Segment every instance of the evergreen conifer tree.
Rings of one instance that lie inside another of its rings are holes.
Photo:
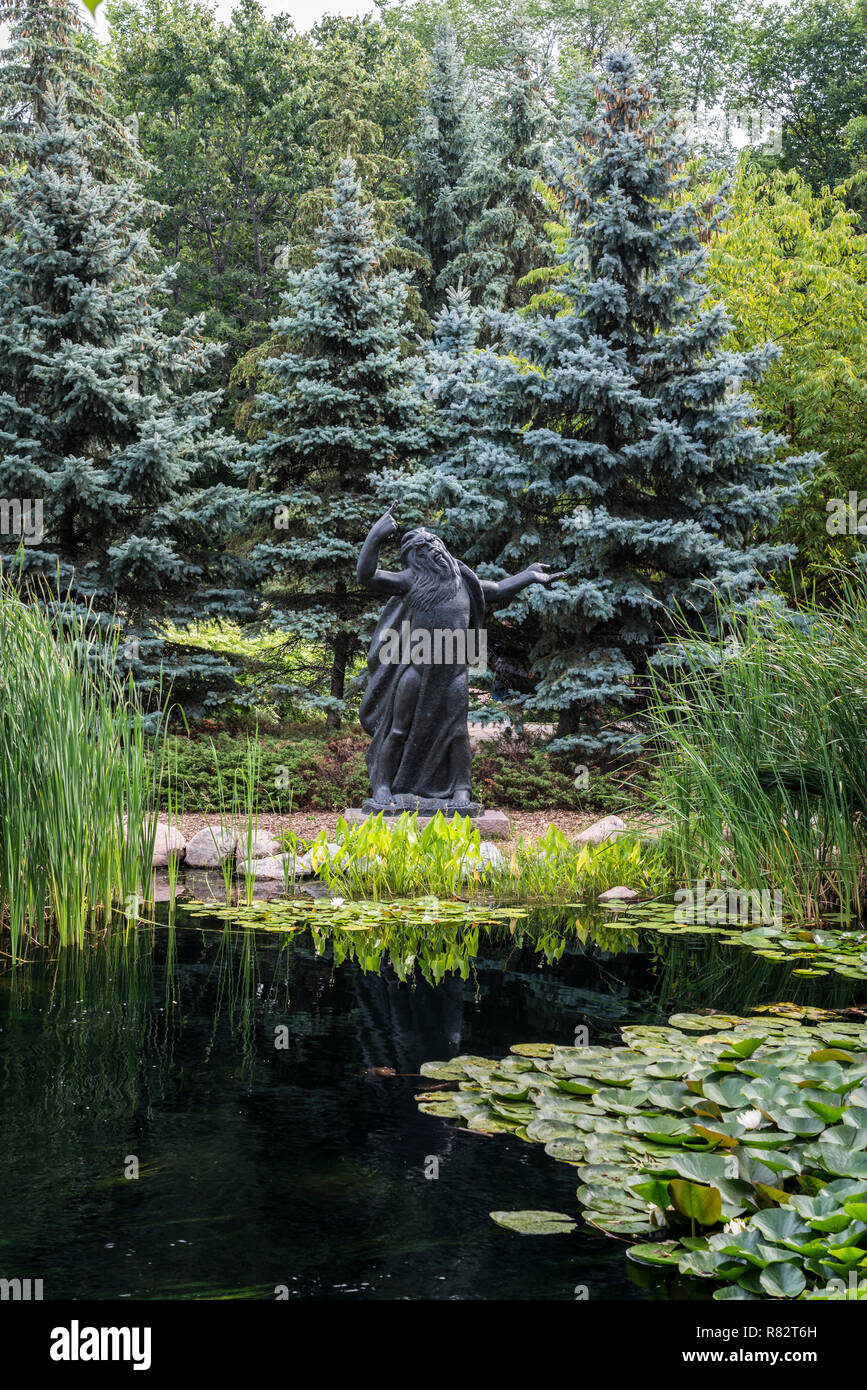
[[[207,617],[240,616],[250,609],[247,581],[223,547],[223,537],[243,494],[219,481],[233,463],[238,446],[210,426],[215,394],[194,390],[195,377],[207,366],[209,348],[197,338],[194,325],[171,337],[160,330],[169,275],[153,273],[141,201],[131,180],[103,182],[88,167],[92,144],[86,129],[68,121],[64,86],[41,89],[42,123],[29,127],[25,163],[3,174],[0,214],[0,493],[5,509],[0,547],[24,585],[40,578],[89,605],[102,623],[121,622],[126,638],[124,650],[137,681],[152,686],[162,672],[174,680],[176,696],[194,712],[233,684],[223,659],[161,636],[167,622],[182,628]]]
[[[0,164],[29,159],[34,135],[47,118],[46,97],[49,90],[64,88],[66,120],[82,137],[90,172],[105,177],[129,175],[142,171],[143,163],[135,142],[134,129],[112,115],[102,72],[91,51],[74,0],[0,0],[0,24],[9,26],[9,38],[3,57],[0,115]]]
[[[426,440],[420,373],[408,352],[410,327],[406,318],[407,272],[382,268],[388,245],[378,240],[370,207],[364,201],[353,161],[347,157],[333,181],[333,206],[326,211],[313,266],[290,273],[283,314],[271,327],[288,344],[285,353],[263,365],[264,387],[256,411],[262,434],[252,450],[260,494],[255,508],[270,528],[250,556],[269,576],[273,624],[284,633],[300,679],[283,688],[312,706],[327,709],[330,723],[339,724],[345,701],[347,677],[363,648],[379,607],[355,577],[356,556],[370,526],[384,508],[371,483],[371,473],[386,468],[409,468],[424,451]]]
[[[522,703],[558,721],[559,746],[590,752],[618,745],[623,735],[602,726],[613,710],[635,702],[636,681],[677,613],[713,623],[714,591],[745,604],[792,551],[768,538],[783,508],[792,504],[817,456],[785,457],[783,437],[763,432],[743,383],[757,380],[777,353],[771,344],[740,353],[724,346],[731,328],[722,305],[703,310],[705,245],[722,215],[715,197],[699,209],[688,202],[684,190],[687,143],[673,129],[629,55],[614,54],[595,83],[595,110],[576,98],[559,172],[567,227],[559,286],[571,308],[537,316],[488,312],[494,345],[441,375],[440,401],[453,411],[452,381],[464,394],[463,413],[478,420],[469,438],[459,436],[425,476],[429,506],[441,508],[441,529],[460,555],[493,579],[540,556],[565,576],[549,588],[528,590],[503,613],[504,620],[521,624],[538,689]]]
[[[478,146],[473,164],[458,194],[461,205],[476,211],[462,233],[464,249],[454,256],[451,274],[458,273],[471,291],[474,302],[496,308],[519,307],[527,302],[528,293],[519,283],[524,276],[544,263],[547,249],[545,226],[549,214],[538,187],[547,152],[549,120],[544,100],[544,75],[528,41],[519,35],[511,58],[504,92],[494,103],[489,117],[490,139]]]
[[[427,90],[412,148],[412,168],[408,183],[411,203],[407,221],[412,248],[426,258],[431,268],[421,302],[430,314],[440,307],[445,288],[457,280],[459,272],[453,268],[453,260],[465,250],[463,233],[473,211],[465,183],[479,132],[479,122],[452,25],[446,17],[437,26]]]
[[[398,500],[402,526],[424,525],[434,530],[450,506],[458,513],[458,502],[467,494],[474,503],[475,492],[466,493],[463,476],[466,458],[485,426],[486,412],[485,386],[480,380],[477,363],[482,311],[472,305],[469,289],[461,283],[446,288],[443,306],[433,320],[431,338],[425,342],[418,362],[426,401],[424,461],[411,470],[387,465],[376,474],[377,495]],[[458,538],[454,527],[449,529],[450,537]]]

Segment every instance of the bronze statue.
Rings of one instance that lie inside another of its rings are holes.
[[[362,727],[372,736],[366,757],[373,795],[364,805],[365,811],[438,810],[474,815],[482,809],[471,800],[471,755],[467,724],[470,665],[479,665],[486,650],[484,606],[505,604],[530,583],[548,584],[561,576],[536,563],[517,575],[495,582],[482,580],[449,553],[442,541],[422,527],[406,532],[401,543],[402,570],[395,572],[378,569],[380,547],[398,529],[391,507],[374,523],[360,551],[356,576],[368,589],[389,597],[372,640],[368,660],[369,677],[359,714]]]

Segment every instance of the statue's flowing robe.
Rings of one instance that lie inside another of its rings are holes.
[[[395,774],[390,778],[391,795],[408,795],[425,799],[450,800],[457,787],[470,788],[471,754],[467,726],[469,695],[468,667],[466,662],[417,666],[421,682]],[[373,790],[389,779],[383,764],[383,747],[394,726],[394,707],[398,684],[408,669],[406,664],[380,661],[380,650],[391,633],[401,634],[403,623],[408,622],[413,632],[426,629],[432,634],[436,629],[463,630],[466,634],[465,651],[479,653],[485,605],[480,581],[468,567],[458,561],[461,583],[452,595],[444,584],[442,593],[422,606],[414,598],[414,588],[387,601],[371,642],[367,663],[369,675],[360,711],[360,722],[371,738],[366,757]]]

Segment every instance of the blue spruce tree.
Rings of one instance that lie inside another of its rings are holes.
[[[195,378],[208,364],[209,348],[197,338],[194,324],[172,337],[160,331],[170,276],[153,272],[141,201],[131,180],[103,182],[88,165],[94,144],[86,126],[68,119],[64,86],[40,85],[41,124],[29,120],[16,163],[2,174],[0,210],[0,496],[4,507],[0,554],[28,592],[67,591],[105,626],[122,625],[126,661],[141,685],[155,687],[162,676],[173,679],[175,696],[194,714],[233,689],[232,673],[221,658],[188,645],[166,626],[182,629],[207,617],[244,616],[250,608],[246,568],[228,554],[223,541],[244,493],[220,481],[236,458],[235,442],[210,428],[215,395],[194,390]],[[0,66],[0,105],[4,72]]]
[[[533,316],[492,312],[486,315],[495,344],[446,370],[440,359],[438,397],[454,436],[423,480],[429,507],[439,508],[440,529],[462,557],[494,579],[541,556],[565,576],[549,588],[528,590],[500,616],[521,629],[537,688],[519,703],[557,720],[557,746],[590,753],[618,746],[623,735],[605,725],[614,710],[634,708],[637,684],[660,639],[680,613],[697,622],[713,619],[714,591],[746,604],[791,551],[768,539],[783,507],[792,505],[816,457],[783,457],[784,439],[762,431],[743,383],[757,380],[776,353],[772,345],[739,354],[724,347],[730,327],[723,306],[702,310],[704,247],[722,213],[715,197],[700,209],[686,201],[683,167],[689,152],[628,55],[615,54],[594,84],[592,109],[582,95],[571,107],[568,136],[557,171],[569,230],[558,288],[569,298],[569,311]],[[478,421],[468,437],[454,419],[456,408],[463,419]],[[407,485],[419,495],[420,477]],[[488,646],[496,654],[496,630]]]
[[[466,461],[485,426],[487,405],[485,384],[480,379],[477,347],[482,325],[482,312],[471,304],[470,290],[462,282],[446,288],[443,306],[434,318],[432,336],[424,345],[419,363],[424,378],[424,396],[431,406],[426,415],[426,446],[423,463],[411,470],[385,466],[376,476],[376,488],[382,498],[399,499],[401,523],[407,526],[424,525],[435,529],[451,504],[459,517],[461,509],[455,505],[466,495],[463,476]],[[448,528],[451,539],[458,539],[454,526]]]
[[[411,468],[427,444],[421,374],[410,352],[411,326],[406,316],[408,272],[382,269],[389,247],[377,237],[370,207],[364,201],[353,161],[345,158],[333,184],[333,206],[325,213],[313,266],[290,274],[283,315],[271,326],[288,345],[284,354],[263,364],[264,386],[256,412],[261,434],[253,450],[258,518],[267,529],[250,555],[266,579],[272,624],[286,635],[285,652],[292,658],[298,679],[283,685],[280,692],[327,711],[331,726],[338,726],[345,708],[348,675],[365,647],[379,609],[355,577],[356,555],[373,521],[384,510],[370,479],[375,470]]]

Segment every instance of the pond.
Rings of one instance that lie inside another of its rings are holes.
[[[179,906],[173,926],[136,926],[80,951],[33,953],[28,963],[0,974],[0,1183],[8,1195],[0,1239],[0,1276],[42,1278],[46,1299],[574,1299],[582,1285],[592,1299],[710,1298],[701,1282],[636,1266],[624,1259],[625,1244],[580,1224],[573,1236],[520,1236],[493,1223],[490,1211],[517,1207],[576,1211],[574,1169],[512,1135],[478,1135],[420,1110],[413,1097],[431,1085],[417,1074],[423,1062],[469,1053],[498,1058],[519,1042],[573,1043],[576,1028],[586,1027],[592,1044],[617,1041],[619,1025],[662,1021],[678,1009],[724,1008],[744,1014],[759,1002],[788,1001],[840,1009],[867,1005],[867,981],[836,975],[797,977],[791,965],[705,935],[618,931],[568,912],[541,912],[457,931],[408,930],[398,921],[354,932],[318,913],[316,928],[281,932],[237,928],[215,915],[195,915]]]

